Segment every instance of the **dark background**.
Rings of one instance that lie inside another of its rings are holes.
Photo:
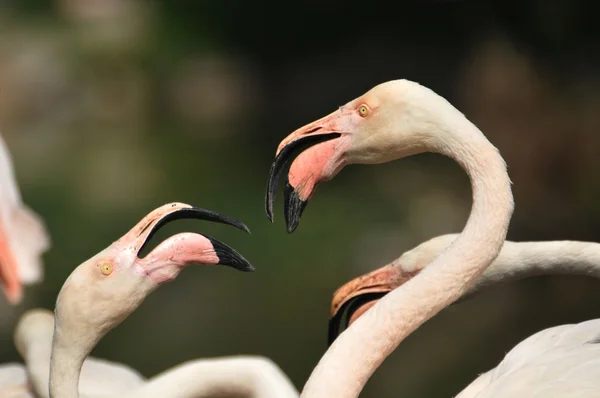
[[[253,235],[208,223],[178,222],[166,228],[154,241],[187,229],[209,233],[237,248],[258,268],[253,275],[219,267],[187,270],[173,283],[160,289],[95,348],[94,355],[127,363],[148,377],[191,358],[260,353],[275,360],[300,389],[326,348],[327,319],[332,291],[349,279],[387,263],[415,245],[438,234],[461,231],[470,209],[470,186],[462,170],[450,160],[431,153],[379,166],[346,168],[333,182],[320,187],[293,236],[285,232],[281,200],[276,205],[276,224],[270,225],[264,213],[265,180],[278,142],[296,128],[326,114],[379,83],[399,77],[417,81],[446,97],[482,129],[507,160],[517,206],[509,233],[510,240],[600,240],[600,76],[599,25],[591,1],[416,1],[412,2],[322,1],[197,1],[54,0],[0,2],[0,129],[12,154],[25,201],[45,218],[54,244],[45,257],[46,277],[42,284],[28,289],[26,302],[13,309],[2,300],[1,362],[20,360],[9,338],[20,313],[34,307],[52,308],[57,292],[72,269],[117,239],[151,209],[170,201],[181,201],[219,211],[246,221]],[[403,342],[369,382],[363,397],[450,397],[498,362],[517,342],[545,327],[600,317],[600,282],[582,277],[542,277],[493,288],[442,312]]]

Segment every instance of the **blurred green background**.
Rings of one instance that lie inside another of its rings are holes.
[[[173,200],[213,209],[245,221],[253,231],[251,237],[227,227],[189,221],[170,224],[154,241],[183,230],[204,231],[234,246],[256,266],[257,272],[248,275],[223,267],[186,269],[177,280],[151,295],[134,314],[102,340],[92,354],[125,363],[150,376],[191,358],[259,353],[275,360],[300,389],[326,348],[327,319],[332,292],[349,279],[390,262],[406,250],[438,234],[461,231],[470,209],[470,188],[464,172],[450,160],[431,153],[379,166],[348,167],[333,181],[319,188],[294,235],[286,234],[280,198],[272,226],[263,212],[266,177],[278,142],[296,128],[326,114],[379,83],[400,77],[418,81],[449,99],[484,131],[505,157],[514,186],[516,209],[508,237],[513,240],[600,240],[600,48],[600,30],[589,1],[424,1],[399,3],[352,1],[301,2],[88,0],[3,1],[0,10],[0,129],[12,154],[25,202],[45,218],[54,244],[45,257],[46,277],[42,284],[27,289],[24,304],[12,309],[1,299],[1,362],[20,360],[10,339],[20,313],[37,306],[51,309],[63,281],[76,266],[116,240],[151,209]],[[402,343],[368,383],[363,397],[448,397],[456,394],[480,373],[494,366],[520,339],[549,326],[600,317],[600,282],[582,277],[542,277],[493,288],[442,312]]]

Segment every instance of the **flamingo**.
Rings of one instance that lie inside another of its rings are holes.
[[[84,397],[121,397],[130,393],[134,396],[158,396],[159,392],[153,392],[156,387],[167,397],[177,393],[177,384],[186,383],[196,385],[193,397],[212,396],[222,394],[228,391],[239,394],[244,397],[266,397],[297,398],[298,394],[287,377],[276,364],[267,358],[258,356],[241,356],[222,358],[194,360],[175,367],[148,380],[139,373],[126,365],[89,356],[85,360],[82,367],[79,383],[79,394]],[[0,398],[11,397],[18,392],[28,397],[48,397],[48,383],[54,321],[54,313],[45,309],[34,309],[26,312],[20,319],[15,330],[14,336],[16,348],[25,360],[26,366],[18,364],[7,364],[0,368]]]
[[[48,330],[50,323],[46,318],[46,326],[29,328],[22,325],[40,325],[39,316],[23,320],[17,345],[27,359],[42,358],[39,364],[31,363],[31,383],[37,388],[40,395],[55,398],[79,398],[80,377],[86,368],[108,371],[103,377],[116,376],[111,388],[121,390],[120,397],[199,397],[230,393],[244,396],[287,397],[278,393],[294,387],[271,362],[251,357],[232,358],[202,362],[185,363],[146,382],[130,369],[121,367],[117,372],[110,363],[99,364],[97,360],[85,362],[87,355],[104,335],[119,324],[140,305],[144,298],[164,283],[174,280],[184,267],[196,264],[206,265],[221,264],[243,271],[253,271],[251,264],[232,248],[211,237],[194,233],[181,233],[166,240],[141,259],[139,254],[159,228],[175,219],[190,218],[202,219],[230,225],[249,232],[244,223],[211,211],[181,203],[171,203],[158,208],[151,212],[121,238],[99,253],[76,268],[65,281],[58,295],[54,315],[53,338],[48,349]],[[113,396],[103,383],[102,388],[85,397],[103,398]],[[82,380],[84,387],[89,381],[97,383],[104,378],[96,379],[93,375]],[[129,386],[122,386],[122,376],[128,373]]]
[[[14,332],[14,340],[18,351],[25,360],[26,365],[13,363],[0,366],[0,398],[17,397],[48,397],[48,384],[50,356],[54,326],[54,316],[51,311],[44,309],[33,309],[24,313],[19,320]],[[83,364],[79,388],[83,396],[93,396],[94,392],[102,391],[102,393],[111,396],[118,396],[142,385],[145,380],[141,374],[125,365],[93,357],[88,357]],[[22,395],[14,395],[18,393]]]
[[[43,277],[42,254],[50,248],[50,238],[42,219],[33,211],[23,203],[16,180],[10,154],[2,137],[0,135],[0,283],[6,297],[11,304],[19,304],[22,299],[23,284],[27,285],[39,282]]]
[[[600,278],[600,243],[592,242],[566,241],[514,242],[506,240],[498,256],[469,289],[463,297],[469,296],[491,285],[542,275],[579,275]],[[447,248],[457,238],[458,234],[448,234],[435,237],[407,251],[391,263],[354,279],[340,287],[333,295],[330,314],[329,345],[333,342],[342,329],[347,327],[374,305],[379,298],[402,285],[420,272]],[[344,320],[345,313],[349,316]]]
[[[514,207],[511,185],[504,159],[481,131],[443,97],[417,83],[406,80],[394,80],[379,85],[328,115],[295,131],[281,141],[269,174],[266,199],[267,216],[273,221],[273,202],[278,180],[285,166],[291,162],[284,194],[284,210],[287,228],[290,233],[298,227],[301,215],[318,184],[331,179],[347,164],[378,164],[425,152],[434,152],[450,157],[464,169],[471,181],[473,200],[471,212],[463,230],[455,240],[417,275],[383,297],[339,336],[322,357],[304,386],[301,398],[335,397],[340,398],[358,397],[371,375],[408,335],[433,316],[465,294],[498,255],[504,243]],[[579,337],[588,342],[598,342],[590,336],[600,336],[600,320],[577,325],[563,326],[562,335],[533,336],[537,350],[515,349],[513,359],[502,368],[505,372],[497,377],[479,380],[478,397],[501,397],[534,396],[553,397],[568,396],[586,397],[597,396],[600,389],[600,344],[570,344],[566,348],[559,342]]]

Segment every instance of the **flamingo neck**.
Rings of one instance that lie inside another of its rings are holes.
[[[444,141],[434,140],[431,150],[453,158],[468,174],[472,184],[473,196],[472,210],[463,232],[450,246],[417,276],[387,295],[342,333],[321,359],[305,386],[301,398],[335,397],[340,398],[357,398],[369,378],[386,358],[410,333],[466,292],[476,279],[496,258],[504,242],[513,209],[513,199],[505,163],[496,148],[485,138],[483,134],[458,111],[453,108],[451,112],[447,112],[443,130]]]
[[[589,276],[600,278],[600,244],[593,242],[566,241],[528,242],[516,242],[506,241],[499,256],[469,290],[467,295],[473,294],[480,290],[492,285],[526,278],[544,275],[574,275]]]
[[[85,359],[91,349],[82,349],[78,343],[77,339],[70,339],[62,333],[60,328],[57,324],[55,327],[50,362],[49,389],[49,398],[79,398],[78,385],[82,366]]]
[[[269,360],[260,357],[244,356],[208,359],[189,361],[168,370],[152,378],[140,388],[134,392],[127,394],[127,398],[139,398],[175,396],[179,398],[218,397],[233,396],[243,398],[298,398],[298,393],[291,382],[278,366]]]

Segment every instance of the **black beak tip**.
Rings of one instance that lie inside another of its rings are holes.
[[[211,242],[213,246],[214,251],[218,258],[218,264],[223,265],[230,266],[240,271],[245,272],[252,272],[256,269],[251,265],[249,261],[245,259],[242,255],[229,246],[211,237],[207,237]]]
[[[242,261],[239,261],[233,264],[223,264],[226,265],[231,266],[240,271],[245,272],[254,272],[255,268],[246,260],[242,258]]]
[[[292,234],[297,228],[299,224],[299,217],[298,219],[287,221],[286,219],[286,224],[288,234]]]
[[[274,198],[276,194],[278,182],[280,176],[283,169],[280,156],[277,156],[272,165],[269,174],[267,185],[267,190],[265,198],[265,208],[266,214],[269,220],[273,223]]]
[[[242,224],[243,226],[242,230],[249,234],[250,235],[251,235],[251,231],[250,231],[249,227],[248,227],[244,224]]]
[[[308,201],[304,201],[299,198],[298,194],[294,188],[287,182],[284,192],[284,208],[285,220],[287,228],[288,233],[292,233],[296,230],[299,225],[302,214],[306,207]]]
[[[274,222],[272,210],[267,207],[266,210],[266,214],[270,222],[272,223]]]
[[[233,256],[229,254],[218,253],[217,255],[219,259],[219,264],[229,266],[234,268],[237,270],[244,272],[254,272],[255,268],[251,265],[249,261],[248,261],[240,255],[236,256]]]

